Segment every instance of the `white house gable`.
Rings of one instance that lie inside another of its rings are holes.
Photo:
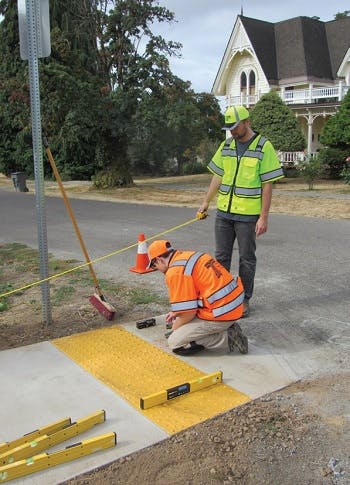
[[[231,35],[225,52],[212,90],[218,95],[226,95],[227,101],[231,98],[244,97],[257,94],[257,92],[263,93],[269,91],[269,85],[249,38],[239,17],[238,17]]]
[[[345,82],[346,85],[350,85],[350,48],[349,48],[346,53],[343,60],[337,73],[338,78],[344,78]]]

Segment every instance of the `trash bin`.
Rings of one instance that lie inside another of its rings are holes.
[[[11,177],[16,191],[24,192],[28,192],[29,191],[26,185],[26,180],[27,178],[25,173],[23,172],[15,172],[11,174]]]

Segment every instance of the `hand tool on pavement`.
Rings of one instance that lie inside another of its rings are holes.
[[[11,442],[1,444],[0,451],[0,483],[2,483],[40,471],[56,465],[71,461],[75,459],[116,445],[116,433],[112,432],[90,438],[74,444],[70,445],[63,449],[50,453],[36,453],[73,437],[90,429],[95,425],[105,421],[105,410],[100,410],[71,424],[71,418],[66,418],[55,423],[43,427]]]
[[[155,318],[149,318],[151,319],[140,320],[136,322],[136,326],[139,330],[140,329],[146,328],[157,325],[156,324],[156,322]]]
[[[140,408],[144,410],[157,405],[162,404],[177,397],[181,396],[185,394],[203,389],[215,384],[222,382],[222,371],[218,371],[211,374],[199,377],[186,383],[155,393],[140,399]]]

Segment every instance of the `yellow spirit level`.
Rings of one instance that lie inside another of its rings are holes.
[[[0,467],[0,483],[4,483],[13,479],[25,476],[41,470],[73,460],[116,445],[116,434],[111,432],[106,434],[88,439],[52,453],[44,453]]]
[[[63,418],[63,419],[33,431],[21,437],[10,442],[0,443],[0,454],[1,454],[10,449],[15,448],[23,444],[31,441],[43,435],[48,435],[66,427],[71,424],[71,418]]]
[[[45,434],[14,448],[10,449],[4,453],[0,454],[0,466],[18,461],[31,456],[58,444],[86,431],[96,425],[105,421],[105,411],[102,410],[83,418],[72,424],[51,434]]]
[[[162,404],[170,400],[183,395],[187,393],[194,392],[222,382],[222,371],[217,371],[217,372],[207,375],[198,378],[174,387],[159,392],[145,397],[140,399],[140,408],[144,410],[157,405]]]
[[[105,410],[100,410],[73,423],[71,422],[71,418],[65,418],[49,425],[43,427],[13,441],[0,444],[0,484],[8,481],[17,478],[63,463],[68,462],[80,457],[93,453],[102,449],[109,448],[116,445],[117,439],[116,433],[112,432],[89,439],[80,442],[66,447],[53,453],[37,453],[84,432],[96,425],[105,421]]]

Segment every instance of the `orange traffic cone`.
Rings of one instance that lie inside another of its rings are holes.
[[[136,264],[135,266],[130,268],[129,270],[133,272],[140,273],[147,273],[155,270],[151,268],[147,268],[149,261],[147,250],[147,244],[145,241],[145,235],[142,233],[140,233],[138,239],[138,247],[136,260]]]

